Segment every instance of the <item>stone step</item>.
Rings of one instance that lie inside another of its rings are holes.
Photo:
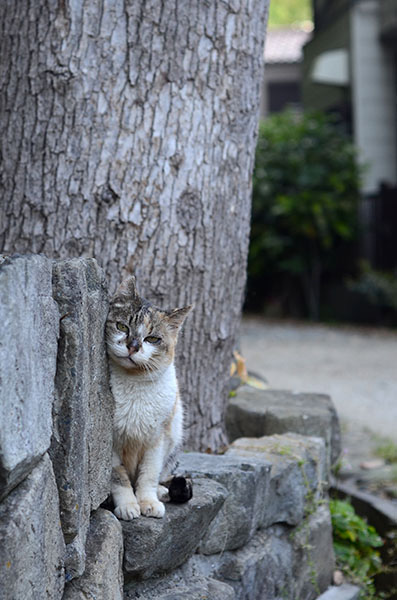
[[[226,414],[226,427],[230,442],[241,437],[255,437],[292,432],[314,437],[321,437],[325,441],[329,463],[333,464],[339,457],[341,449],[341,438],[338,417],[332,401],[328,395],[311,393],[295,393],[285,390],[260,390],[244,384],[235,391],[235,396],[231,397],[228,404]]]
[[[127,582],[131,579],[144,579],[171,571],[179,566],[189,558],[196,550],[207,530],[210,523],[219,511],[227,496],[227,490],[217,482],[209,479],[200,479],[194,482],[194,494],[192,500],[185,504],[179,505],[167,504],[165,516],[160,519],[141,517],[132,521],[121,521],[124,539],[124,574]]]
[[[125,588],[124,600],[133,600],[143,598],[147,600],[201,600],[206,597],[210,600],[277,600],[284,598],[291,600],[311,600],[317,598],[319,591],[326,589],[332,579],[334,561],[330,547],[332,540],[329,513],[326,505],[320,505],[316,511],[308,517],[303,526],[292,528],[286,525],[278,525],[258,531],[250,541],[239,549],[208,555],[196,553],[186,563],[168,575],[143,581],[130,581]]]
[[[271,526],[276,523],[286,523],[292,526],[300,523],[304,519],[306,499],[310,495],[320,500],[323,485],[327,478],[325,452],[323,440],[316,438],[309,438],[295,434],[285,434],[254,439],[243,438],[234,442],[225,455],[212,455],[196,453],[186,453],[181,455],[177,473],[190,477],[195,481],[203,477],[214,479],[223,485],[228,491],[228,497],[203,538],[199,547],[200,553],[209,554],[239,548],[250,539],[258,528]]]
[[[294,434],[285,434],[253,439],[246,438],[235,441],[224,455],[185,453],[181,455],[176,472],[191,477],[193,481],[193,500],[183,505],[167,504],[164,519],[141,518],[122,524],[125,548],[124,567],[126,584],[125,598],[194,598],[200,586],[212,590],[208,597],[230,600],[248,598],[254,600],[279,598],[281,593],[289,594],[288,598],[312,600],[331,583],[334,563],[330,514],[324,496],[324,481],[327,476],[324,440]]]

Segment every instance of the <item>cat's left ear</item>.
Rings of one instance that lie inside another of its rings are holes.
[[[185,319],[187,315],[192,309],[194,305],[190,305],[185,307],[175,309],[171,311],[167,314],[168,321],[171,326],[175,329],[179,329]]]

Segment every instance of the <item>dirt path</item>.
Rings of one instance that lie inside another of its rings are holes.
[[[381,436],[392,438],[397,444],[397,333],[385,330],[300,324],[288,322],[273,322],[247,316],[242,323],[242,352],[247,362],[248,369],[264,376],[272,387],[300,391],[320,392],[330,394],[337,408],[344,430],[354,435],[367,429]]]

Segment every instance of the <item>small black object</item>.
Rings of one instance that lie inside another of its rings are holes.
[[[170,501],[176,503],[186,503],[192,498],[193,494],[192,487],[193,489],[192,481],[182,476],[175,476],[171,481],[169,488],[169,493]]]

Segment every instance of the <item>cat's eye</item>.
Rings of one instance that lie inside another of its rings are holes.
[[[152,344],[158,344],[161,342],[161,338],[159,337],[153,336],[149,336],[144,339],[144,341],[145,341]]]
[[[128,333],[129,332],[129,328],[125,325],[123,323],[117,322],[116,325],[117,329],[122,332],[124,333]]]

